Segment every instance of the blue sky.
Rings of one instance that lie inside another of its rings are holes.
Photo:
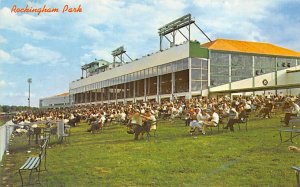
[[[80,65],[88,63],[96,58],[112,61],[111,51],[124,44],[129,56],[134,59],[159,50],[159,37],[156,29],[173,20],[190,12],[195,19],[197,24],[209,35],[211,39],[222,38],[266,42],[295,50],[300,52],[300,0],[253,0],[249,1],[239,0],[183,0],[125,1],[103,0],[94,1],[84,0],[34,0],[30,1],[22,0],[0,0],[0,105],[27,105],[28,89],[27,79],[31,77],[33,81],[31,88],[32,98],[32,105],[37,106],[39,98],[54,95],[68,91],[69,82],[81,77]],[[41,13],[38,17],[37,13],[11,13],[11,8],[15,3],[19,8],[27,5],[35,7],[41,7],[45,4],[49,7],[62,9],[65,4],[76,7],[81,4],[83,12],[78,14],[58,13]],[[207,41],[196,28],[192,28],[192,38],[203,43]],[[184,39],[178,37],[179,41]]]

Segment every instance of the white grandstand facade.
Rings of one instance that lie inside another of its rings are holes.
[[[300,53],[292,50],[266,43],[252,42],[222,39],[217,39],[209,42],[202,45],[198,42],[189,40],[191,39],[188,33],[187,41],[179,45],[175,45],[175,36],[170,43],[170,48],[153,53],[136,60],[124,63],[122,55],[126,54],[123,47],[113,51],[114,62],[110,63],[102,60],[93,62],[82,67],[82,72],[86,71],[86,76],[74,81],[69,84],[70,104],[73,105],[94,104],[101,103],[121,103],[134,102],[170,100],[177,98],[182,98],[189,99],[195,96],[217,96],[249,93],[254,94],[267,91],[276,94],[299,94],[300,80]],[[160,39],[171,33],[182,28],[191,26],[190,25],[195,22],[186,16],[170,23],[159,29]],[[114,60],[121,55],[121,63]]]

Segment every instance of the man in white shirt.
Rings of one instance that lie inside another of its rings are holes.
[[[230,131],[234,132],[232,131],[234,131],[233,125],[237,122],[238,118],[238,112],[236,111],[236,107],[234,102],[232,102],[231,107],[228,114],[228,121],[226,127],[224,127],[224,129],[228,129],[229,127]]]
[[[216,127],[218,125],[219,121],[219,117],[218,112],[217,114],[215,110],[213,107],[212,112],[211,119],[208,121],[206,121],[203,123],[202,134],[206,134],[207,127]]]
[[[289,126],[289,122],[291,118],[291,116],[299,116],[300,114],[300,109],[299,105],[294,102],[295,101],[290,101],[289,105],[290,103],[291,112],[289,112],[285,113],[285,117],[284,122],[285,120],[285,126]]]
[[[122,110],[120,115],[121,121],[126,121],[126,113]]]

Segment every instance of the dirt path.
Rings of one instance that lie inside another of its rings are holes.
[[[1,175],[1,181],[0,186],[7,187],[11,187],[13,186],[9,180],[9,174],[14,173],[12,172],[16,172],[14,170],[15,164],[12,162],[13,158],[12,160],[12,156],[10,153],[8,156],[7,154],[5,159],[1,165],[1,167],[4,167],[3,172]]]

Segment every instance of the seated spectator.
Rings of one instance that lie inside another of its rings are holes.
[[[145,111],[145,115],[143,117],[144,124],[150,127],[150,130],[156,130],[157,126],[156,125],[156,119],[154,114],[150,112],[152,111],[148,109]]]
[[[189,126],[189,125],[191,121],[191,116],[190,112],[186,112],[185,119],[185,126]]]
[[[284,118],[285,126],[289,126],[289,122],[292,116],[295,116],[300,115],[300,108],[298,104],[297,104],[293,101],[289,101],[290,110],[287,110],[285,114],[285,120]]]
[[[204,134],[206,134],[207,127],[216,127],[218,125],[219,121],[219,116],[216,112],[215,108],[212,108],[211,112],[212,114],[208,121],[204,121],[203,123],[202,134],[206,135]]]
[[[197,119],[197,109],[196,111],[192,110],[190,113],[190,125],[189,123],[190,127],[190,132],[191,134],[196,131],[194,130],[197,128],[201,129],[202,128],[202,124],[201,126]]]
[[[264,102],[259,112],[258,116],[264,118],[270,118],[270,114],[274,107],[273,103],[268,99],[269,100],[266,100],[265,104]]]
[[[228,129],[229,127],[230,131],[234,132],[234,128],[233,125],[237,122],[238,118],[238,114],[239,115],[237,111],[236,112],[236,107],[234,101],[231,105],[231,107],[229,111],[228,120],[227,124],[224,128],[224,129]]]
[[[206,110],[202,110],[198,109],[195,111],[199,110],[199,111],[196,116],[196,118],[195,120],[193,114],[192,117],[193,115],[192,119],[193,119],[190,123],[190,128],[191,126],[190,133],[191,133],[195,132],[196,128],[198,131],[202,131],[203,123],[207,121],[208,119],[209,121],[210,116],[207,112]]]
[[[245,121],[247,117],[247,113],[243,106],[244,105],[239,105],[237,106],[238,118],[238,122],[245,122]]]

